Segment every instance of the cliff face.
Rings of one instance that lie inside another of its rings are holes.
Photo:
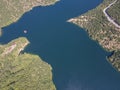
[[[118,0],[104,0],[102,4],[101,4],[97,7],[95,9],[91,10],[86,13],[82,15],[69,20],[67,21],[70,22],[71,22],[83,28],[85,28],[85,29],[88,33],[91,38],[99,43],[102,47],[108,51],[112,51],[114,52],[113,55],[108,58],[108,59],[112,64],[112,65],[120,71],[120,28],[116,27],[115,24],[118,24],[119,26],[120,20],[120,16],[119,18],[120,12],[119,5],[120,1]],[[108,16],[107,18],[104,12],[105,8],[106,9],[106,13],[109,17],[110,20],[108,20]],[[114,21],[112,22],[109,21]],[[110,8],[107,8],[108,7]]]

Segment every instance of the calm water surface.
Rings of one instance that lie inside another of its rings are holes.
[[[82,14],[95,7],[103,1],[101,0],[61,0],[61,1],[52,6],[44,7],[37,7],[32,10],[31,11],[24,14],[19,21],[4,28],[3,27],[3,35],[0,39],[1,44],[2,43],[6,43],[10,41],[15,38],[23,36],[28,38],[27,39],[32,43],[25,49],[25,52],[37,54],[45,61],[52,65],[53,69],[53,79],[55,84],[57,88],[57,90],[120,90],[120,73],[119,73],[107,62],[106,57],[110,53],[105,52],[98,44],[90,39],[85,31],[77,26],[67,22],[66,21],[71,18],[79,15]],[[22,33],[25,29],[29,32],[26,34]]]

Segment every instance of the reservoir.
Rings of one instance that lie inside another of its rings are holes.
[[[66,22],[69,19],[80,15],[94,8],[99,5],[102,1],[103,0],[62,0],[60,1],[54,5],[49,6],[45,7],[38,7],[32,8],[34,9],[30,11],[25,13],[17,22],[3,28],[3,34],[1,38],[0,39],[0,43],[7,43],[10,41],[19,37],[25,37],[30,41],[30,45],[24,50],[25,52],[39,55],[43,60],[51,65],[53,69],[53,80],[56,86],[57,90],[120,90],[120,73],[116,71],[106,59],[106,56],[110,55],[110,53],[106,52],[99,44],[89,38],[89,37],[86,31],[81,28],[73,24]],[[25,31],[26,29],[26,33],[24,33]]]

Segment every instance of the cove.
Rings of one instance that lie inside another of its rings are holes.
[[[77,26],[70,23],[66,22],[69,18],[75,17],[86,12],[91,9],[94,8],[102,2],[102,0],[61,0],[61,1],[52,6],[42,7],[36,7],[32,10],[26,13],[15,23],[3,28],[3,34],[1,38],[0,39],[0,43],[6,43],[10,41],[19,37],[25,37],[29,40],[31,44],[24,50],[26,52],[35,54],[39,55],[42,59],[50,64],[53,68],[53,79],[56,86],[57,90],[120,90],[120,73],[115,70],[107,61],[106,58],[110,53],[106,52],[103,48],[94,41],[93,41],[89,38],[87,33],[81,28],[77,27]],[[26,34],[22,31],[27,30]]]

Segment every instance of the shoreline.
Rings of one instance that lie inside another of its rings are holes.
[[[56,1],[43,5],[41,5],[41,4],[33,6],[27,10],[23,12],[20,16],[16,17],[16,20],[10,21],[4,25],[0,26],[0,38],[2,35],[2,31],[3,29],[2,28],[6,27],[17,22],[24,14],[32,10],[33,8],[41,6],[41,7],[45,7],[49,6],[54,5],[60,1],[61,0],[54,0]],[[10,22],[10,23],[9,24],[9,22]]]
[[[20,37],[18,38],[17,38],[13,40],[6,44],[0,44],[2,48],[1,47],[1,51],[0,53],[3,52],[1,56],[0,54],[0,58],[1,57],[3,58],[1,59],[0,60],[5,60],[3,61],[8,62],[10,61],[9,65],[7,66],[13,66],[11,65],[15,63],[13,62],[17,62],[14,64],[19,64],[19,62],[22,61],[20,64],[22,65],[25,64],[29,64],[29,62],[31,62],[30,64],[34,63],[33,68],[31,68],[27,66],[28,70],[26,70],[24,74],[26,74],[26,71],[30,73],[31,75],[34,74],[33,76],[37,75],[38,72],[43,72],[43,73],[39,75],[41,79],[46,78],[45,81],[46,79],[51,80],[48,83],[48,85],[51,87],[48,89],[52,90],[56,90],[56,87],[54,81],[53,83],[53,79],[52,66],[40,58],[40,56],[33,54],[26,53],[22,54],[21,52],[25,50],[26,47],[28,47],[29,42],[26,37]],[[44,7],[56,4],[59,0],[55,0],[51,1],[48,0],[48,2],[44,1],[46,2],[38,2],[33,0],[33,3],[30,1],[27,5],[29,6],[25,8],[27,9],[25,9],[17,12],[16,10],[16,13],[12,13],[13,10],[10,10],[12,14],[12,15],[17,14],[15,18],[13,19],[9,19],[10,18],[12,18],[10,14],[9,17],[8,18],[7,15],[6,16],[6,17],[2,17],[5,15],[1,16],[3,15],[0,16],[3,18],[3,21],[1,21],[0,32],[0,38],[2,35],[3,28],[8,26],[12,24],[17,22],[24,14],[32,10],[33,8],[41,6],[42,7]],[[40,84],[44,86],[40,88],[47,88],[47,85],[41,82],[40,80],[36,79],[36,82],[35,83],[42,83]],[[29,72],[30,69],[32,71],[33,69],[34,68],[36,68],[36,66],[38,70],[39,68],[39,71],[35,71],[35,70],[32,72],[35,72],[35,73]],[[17,6],[17,5],[13,8],[15,8],[19,10],[20,7]],[[42,76],[40,75],[48,73],[49,73],[49,74],[42,77]],[[4,18],[5,18],[7,17],[8,21],[6,22],[5,23]],[[10,2],[8,1],[11,5],[16,2]],[[0,78],[4,79],[4,80],[8,80],[9,79],[3,78],[2,77],[2,76]],[[13,73],[12,75],[16,75],[17,72]],[[28,78],[27,78],[23,77],[24,80],[24,78],[27,80],[28,79],[30,79]],[[19,89],[23,88],[18,86],[18,89],[21,88]],[[14,77],[12,78],[16,80],[16,77]],[[4,64],[2,61],[0,64]],[[4,68],[6,67],[2,68],[3,70],[7,68]],[[20,83],[21,86],[24,83]],[[28,83],[28,85],[31,85],[31,83]],[[36,78],[31,78],[32,79],[34,80]],[[29,5],[30,4],[32,3],[32,6]],[[22,66],[18,66],[21,68],[22,68]],[[10,73],[13,70],[9,68],[11,70]],[[23,5],[26,5],[25,2]],[[14,44],[11,44],[12,43],[14,42]],[[11,62],[10,60],[7,59],[11,59]],[[26,60],[23,59],[27,58],[26,59]],[[6,73],[6,72],[7,71],[3,72]],[[14,85],[16,83],[15,81]],[[43,4],[45,3],[46,5]],[[9,46],[10,43],[11,45]],[[7,2],[7,0],[5,1]],[[21,6],[22,8],[22,4]],[[6,7],[5,9],[7,9]],[[41,66],[42,64],[43,66]],[[42,67],[42,69],[40,68]],[[3,75],[4,77],[4,73]],[[9,74],[8,76],[10,76]],[[34,84],[36,85],[38,84]],[[15,88],[14,86],[13,88]],[[32,61],[33,60],[35,61]],[[38,67],[37,66],[38,64]],[[19,73],[19,70],[18,71]],[[6,82],[5,83],[6,85]],[[10,83],[11,85],[11,82]]]
[[[112,66],[113,67],[119,72],[120,70],[120,56],[119,58],[120,52],[120,42],[119,40],[120,36],[119,38],[120,31],[119,33],[120,26],[120,25],[119,25],[111,18],[107,12],[107,11],[110,7],[118,2],[119,4],[119,1],[117,0],[113,0],[115,1],[111,3],[109,0],[107,2],[107,0],[105,1],[95,8],[79,16],[72,18],[67,21],[68,22],[72,23],[84,29],[85,29],[85,30],[88,34],[91,39],[92,40],[98,43],[105,51],[109,52],[112,54],[110,56],[108,55],[107,54],[106,59]],[[111,52],[113,52],[114,50],[114,53],[112,53]],[[114,10],[114,9],[115,8],[111,9]]]

